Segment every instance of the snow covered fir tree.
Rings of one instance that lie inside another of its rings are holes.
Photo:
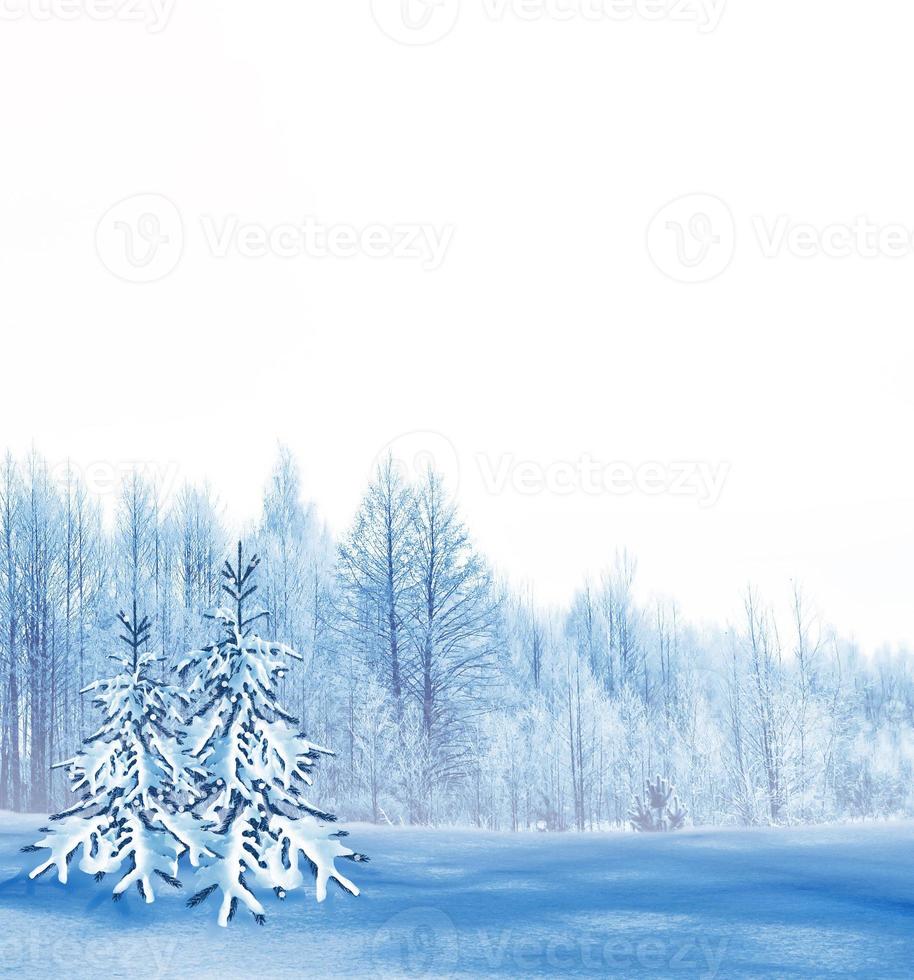
[[[684,825],[687,813],[681,805],[672,785],[658,774],[654,781],[646,780],[644,795],[636,795],[629,816],[632,829],[638,832],[665,832],[681,829]]]
[[[228,925],[242,902],[262,925],[266,912],[254,889],[272,890],[280,900],[315,877],[317,901],[324,901],[331,880],[353,896],[360,891],[336,866],[336,860],[367,861],[365,856],[343,845],[344,831],[331,831],[336,816],[310,802],[311,772],[319,757],[333,753],[312,743],[299,730],[298,720],[279,703],[277,692],[291,662],[303,659],[292,647],[262,639],[253,628],[268,613],[249,609],[248,602],[258,589],[252,580],[260,560],[255,556],[246,562],[239,542],[236,563],[224,562],[222,591],[231,601],[208,615],[223,628],[220,640],[187,656],[177,668],[184,688],[178,691],[152,672],[162,659],[147,649],[151,628],[148,618],[119,613],[123,650],[111,656],[120,669],[113,677],[88,684],[82,692],[95,694],[93,704],[103,712],[102,724],[77,755],[54,768],[65,768],[78,803],[52,816],[42,838],[22,851],[49,854],[29,875],[36,879],[56,868],[59,881],[67,884],[72,861],[79,854],[79,870],[101,882],[109,874],[119,875],[112,893],[116,901],[132,886],[147,903],[153,902],[159,883],[181,889],[180,874],[190,874],[197,888],[187,905],[196,906],[218,890],[222,896],[218,923]]]
[[[153,902],[158,884],[181,887],[176,877],[179,856],[188,849],[192,831],[189,815],[177,812],[176,798],[191,791],[192,780],[178,745],[174,727],[180,722],[181,699],[150,672],[159,659],[145,648],[151,631],[147,617],[138,620],[135,605],[131,616],[119,613],[125,650],[111,656],[120,669],[112,678],[91,682],[82,692],[94,694],[94,705],[103,712],[102,726],[86,740],[84,749],[73,758],[56,766],[65,769],[79,802],[50,818],[52,826],[41,829],[45,836],[35,844],[22,849],[27,852],[51,852],[29,877],[37,878],[56,868],[59,881],[67,884],[71,862],[80,850],[78,869],[100,881],[108,875],[120,875],[112,892],[116,901],[133,885],[148,904]]]
[[[217,890],[221,893],[219,925],[226,926],[242,903],[262,925],[266,911],[251,886],[271,888],[280,900],[315,877],[317,901],[324,901],[330,880],[354,896],[360,889],[336,868],[337,858],[360,862],[367,858],[340,843],[346,832],[327,829],[336,818],[310,801],[311,771],[319,756],[332,753],[311,743],[298,729],[298,721],[278,701],[277,690],[288,669],[287,661],[303,659],[291,647],[259,638],[253,626],[267,615],[265,611],[250,611],[246,603],[258,589],[252,580],[260,560],[255,556],[245,562],[240,541],[235,564],[225,561],[222,588],[231,601],[211,615],[222,626],[223,636],[210,646],[189,656],[179,666],[179,674],[197,705],[187,725],[187,752],[195,764],[194,813],[201,818],[207,850],[218,856],[203,861],[195,876],[196,891],[187,904],[197,906]]]

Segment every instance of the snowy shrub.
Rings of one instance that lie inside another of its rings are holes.
[[[684,824],[686,812],[675,795],[673,787],[658,774],[654,782],[646,780],[644,797],[636,796],[629,815],[632,828],[638,832],[660,832],[680,829]]]
[[[205,856],[195,873],[197,891],[187,904],[195,907],[217,889],[222,894],[219,923],[224,927],[234,916],[241,901],[262,925],[265,912],[251,885],[271,888],[280,899],[304,884],[306,877],[316,877],[316,898],[323,901],[329,880],[356,896],[360,890],[335,867],[337,857],[359,862],[367,859],[340,843],[346,832],[329,833],[326,826],[336,818],[311,802],[305,794],[312,782],[310,773],[318,758],[331,752],[312,744],[298,729],[298,721],[278,703],[276,688],[288,669],[286,661],[303,659],[288,646],[263,640],[252,629],[265,613],[246,614],[245,601],[257,590],[250,580],[260,561],[254,556],[245,567],[239,542],[237,565],[225,562],[223,588],[233,603],[218,610],[212,617],[223,626],[223,637],[207,649],[193,653],[179,665],[179,674],[197,703],[186,728],[188,754],[196,762],[194,812],[202,819],[201,853]]]

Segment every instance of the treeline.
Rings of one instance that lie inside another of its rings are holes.
[[[421,823],[468,823],[499,829],[587,830],[624,825],[633,796],[655,772],[672,780],[694,823],[782,823],[913,814],[914,688],[908,658],[902,654],[862,657],[854,646],[822,631],[797,590],[775,615],[751,590],[745,593],[742,620],[725,628],[697,628],[683,621],[672,600],[637,601],[633,558],[617,554],[600,580],[584,584],[568,610],[547,610],[500,584],[476,549],[445,485],[432,471],[416,485],[406,482],[393,459],[380,467],[342,541],[334,542],[303,497],[295,461],[282,451],[265,491],[261,518],[251,527],[234,527],[211,488],[187,488],[167,500],[138,472],[123,481],[110,523],[76,474],[52,472],[39,455],[0,464],[0,809],[45,812],[65,804],[68,791],[53,763],[68,758],[99,723],[80,690],[102,672],[116,643],[118,610],[136,605],[152,622],[151,644],[167,677],[184,654],[214,639],[207,612],[219,603],[221,563],[240,533],[262,558],[259,599],[270,616],[270,636],[299,650],[305,659],[283,681],[282,699],[296,711],[310,739],[337,751],[318,776],[321,799],[347,819]]]

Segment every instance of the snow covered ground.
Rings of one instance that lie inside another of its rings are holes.
[[[154,906],[144,906],[135,893],[113,905],[108,888],[77,873],[68,889],[49,879],[30,884],[23,873],[37,856],[18,853],[42,820],[0,814],[0,971],[26,977],[211,978],[333,976],[505,976],[564,975],[635,977],[914,977],[914,823],[778,830],[692,830],[664,836],[507,834],[350,826],[352,846],[371,854],[372,865],[346,865],[364,890],[359,900],[334,889],[321,907],[298,894],[282,902],[267,894],[268,922],[262,929],[245,913],[227,930],[217,928],[214,899],[194,910],[185,909],[180,893],[161,896]]]

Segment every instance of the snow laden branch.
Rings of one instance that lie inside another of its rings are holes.
[[[188,690],[198,701],[187,726],[187,747],[196,780],[194,811],[206,829],[205,848],[218,856],[203,862],[195,877],[196,892],[187,904],[194,907],[219,890],[221,897],[219,924],[225,927],[243,904],[262,925],[266,912],[254,888],[271,888],[280,899],[304,885],[307,876],[315,876],[317,901],[324,900],[330,880],[355,896],[360,891],[335,865],[337,857],[359,862],[367,859],[339,842],[345,833],[329,833],[327,827],[336,818],[311,801],[312,769],[320,756],[333,753],[312,743],[298,729],[298,721],[278,701],[276,689],[288,670],[288,661],[303,659],[288,646],[263,640],[252,629],[265,613],[247,613],[246,603],[258,587],[250,582],[259,562],[256,556],[245,564],[239,542],[236,564],[225,562],[223,590],[232,602],[211,615],[223,628],[223,637],[207,649],[192,653],[177,669]]]
[[[156,884],[181,887],[177,877],[178,858],[188,847],[191,818],[175,815],[177,797],[190,793],[194,782],[178,748],[175,724],[182,710],[179,695],[151,675],[150,668],[158,659],[144,649],[149,639],[149,621],[144,617],[138,622],[135,605],[132,616],[119,613],[126,650],[111,656],[121,670],[111,678],[90,683],[82,693],[94,693],[93,705],[102,711],[103,721],[79,754],[54,768],[64,768],[79,802],[50,818],[53,826],[41,829],[46,836],[23,851],[50,853],[29,875],[35,879],[56,868],[58,880],[67,884],[71,862],[80,850],[79,869],[100,881],[108,874],[121,875],[112,892],[116,901],[133,885],[148,904],[154,901]]]

